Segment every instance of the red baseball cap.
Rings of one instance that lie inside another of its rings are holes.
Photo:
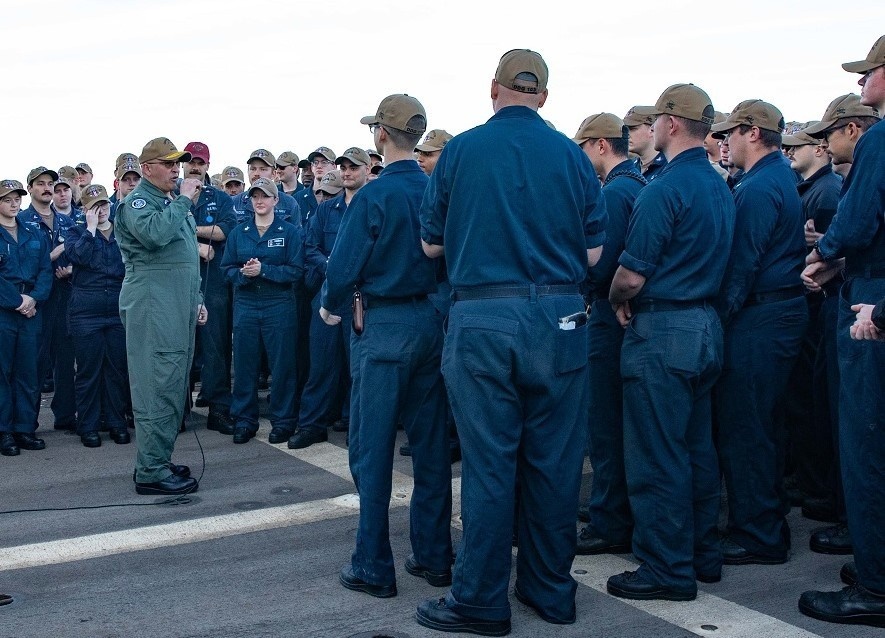
[[[209,149],[203,142],[191,142],[186,145],[184,150],[190,153],[192,157],[201,159],[205,162],[208,163],[210,159],[210,154]]]

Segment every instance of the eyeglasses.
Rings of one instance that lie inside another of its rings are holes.
[[[152,161],[144,162],[144,164],[149,164],[160,165],[165,168],[170,169],[176,166],[180,165],[180,161],[163,160],[161,161]]]
[[[331,165],[334,163],[333,162],[327,159],[323,158],[314,159],[311,163],[312,166],[326,166]]]
[[[370,133],[374,134],[378,131],[382,129],[382,126],[379,124],[371,124],[373,125],[369,125],[369,127]]]
[[[845,125],[833,128],[828,130],[823,133],[823,138],[822,138],[824,142],[829,143],[829,139],[831,135],[835,132],[845,128],[849,125],[845,123]]]

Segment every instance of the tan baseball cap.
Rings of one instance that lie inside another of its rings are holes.
[[[781,146],[788,148],[811,145],[817,146],[820,144],[820,140],[811,137],[800,131],[793,135],[786,135],[782,136],[782,141]]]
[[[433,129],[427,133],[422,143],[415,147],[416,151],[430,152],[441,151],[445,146],[453,137],[450,133],[442,129]]]
[[[646,107],[638,106],[633,109],[636,114],[643,116],[666,114],[713,125],[715,112],[711,100],[705,91],[691,83],[680,83],[669,86],[660,96],[654,107]]]
[[[4,197],[12,192],[16,192],[22,196],[28,195],[27,191],[19,181],[10,179],[5,179],[0,182],[0,197]]]
[[[387,127],[413,134],[423,134],[426,129],[426,113],[424,108],[417,99],[406,94],[393,94],[383,99],[379,105],[376,114],[361,118],[360,123],[366,125],[380,124]],[[420,116],[424,118],[425,124],[419,128],[408,126],[408,122],[415,116]]]
[[[321,146],[309,154],[307,157],[308,162],[311,163],[319,157],[322,157],[329,161],[334,162],[336,158],[336,154],[329,147]]]
[[[125,152],[118,155],[115,161],[115,169],[125,163],[138,163],[138,157],[132,153]]]
[[[371,162],[368,154],[365,150],[358,147],[350,147],[334,160],[336,165],[340,165],[342,160],[347,160],[356,165],[368,166]]]
[[[139,158],[139,163],[143,164],[152,161],[162,161],[185,162],[190,161],[191,155],[189,152],[179,151],[173,143],[167,138],[155,138],[147,143],[143,148]]]
[[[543,93],[546,89],[549,76],[549,71],[546,63],[540,54],[528,49],[514,49],[505,53],[500,59],[494,78],[497,83],[505,88],[524,93]],[[531,73],[537,78],[537,82],[527,81],[516,78],[520,73]]]
[[[251,153],[247,161],[247,165],[252,163],[252,161],[257,160],[261,161],[271,167],[276,167],[276,158],[271,152],[265,149],[259,148]]]
[[[79,171],[86,173],[92,174],[93,172],[90,166],[86,163],[84,162],[80,162],[82,163],[77,164],[75,168]]]
[[[771,104],[758,99],[749,99],[737,104],[724,122],[713,125],[711,130],[715,133],[723,133],[743,125],[752,126],[771,131],[781,133],[786,125],[781,111]]]
[[[91,184],[84,189],[81,195],[81,203],[84,210],[88,210],[98,203],[111,201],[104,186],[96,184]]]
[[[261,191],[270,197],[278,197],[278,187],[273,181],[266,178],[258,178],[250,187],[247,194],[251,197],[256,189]]]
[[[375,149],[366,149],[367,154],[371,157],[377,157],[378,159],[383,161],[383,155]]]
[[[68,178],[62,176],[58,176],[60,177],[54,183],[53,189],[60,185],[64,185],[73,190],[75,183]]]
[[[315,181],[313,188],[314,192],[322,191],[332,195],[338,194],[343,188],[343,184],[339,171],[335,170],[325,173],[320,180]]]
[[[631,108],[624,117],[623,120],[624,124],[630,127],[638,126],[644,124],[649,126],[653,125],[656,117],[654,114],[641,115],[637,113],[637,109],[646,110],[646,111],[655,109],[651,106],[646,106],[636,105]]]
[[[866,58],[860,61],[843,63],[842,68],[847,72],[864,74],[869,71],[885,64],[885,35],[879,37],[873,45]]]
[[[236,181],[241,183],[245,183],[245,177],[242,170],[233,166],[228,166],[221,173],[222,177],[221,182],[223,186],[230,182]]]
[[[577,132],[572,140],[581,145],[589,139],[614,138],[621,138],[626,139],[629,135],[629,130],[623,120],[615,115],[610,113],[603,112],[589,116],[582,121]]]
[[[298,166],[300,162],[298,155],[291,151],[285,151],[279,155],[276,160],[276,165],[282,167],[294,166]]]
[[[44,174],[48,174],[52,179],[53,182],[59,180],[59,173],[43,166],[40,166],[33,169],[28,173],[27,180],[27,185],[30,186],[39,177]],[[77,177],[76,169],[70,169],[74,171],[73,177]]]
[[[859,95],[851,93],[833,99],[827,108],[820,122],[804,129],[805,134],[818,139],[823,138],[826,132],[837,124],[840,119],[851,117],[880,117],[878,110],[870,106],[863,105]]]
[[[136,174],[140,177],[142,177],[142,172],[137,159],[133,154],[129,157],[126,157],[123,162],[117,164],[114,175],[118,179],[120,179],[128,173],[132,172]]]

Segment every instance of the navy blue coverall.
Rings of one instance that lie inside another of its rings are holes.
[[[364,332],[351,335],[351,369],[352,383],[349,440],[350,469],[360,497],[360,517],[351,565],[354,576],[370,584],[389,585],[396,581],[390,538],[388,512],[392,482],[393,449],[399,420],[405,425],[412,452],[415,485],[410,506],[410,543],[416,561],[430,571],[447,572],[451,563],[451,471],[445,415],[445,399],[440,364],[443,337],[440,316],[426,296],[436,290],[434,263],[423,254],[420,242],[418,211],[428,179],[414,160],[401,160],[389,164],[380,177],[361,188],[351,201],[329,259],[320,305],[330,311],[346,305],[357,287],[366,301]]]
[[[422,239],[429,245],[444,246],[450,284],[454,289],[442,366],[462,448],[462,511],[464,535],[453,572],[453,585],[446,606],[465,616],[496,621],[510,619],[508,595],[516,483],[519,487],[517,589],[546,615],[567,622],[574,621],[576,583],[569,573],[575,550],[575,523],[582,469],[588,405],[588,344],[586,323],[574,322],[562,329],[558,319],[585,310],[578,288],[587,273],[588,251],[605,242],[606,213],[599,183],[588,158],[575,143],[549,128],[535,111],[521,105],[500,109],[488,122],[454,138],[443,149],[421,207]]]
[[[33,433],[36,429],[41,381],[38,375],[38,356],[43,321],[40,315],[51,292],[54,276],[49,256],[50,250],[46,239],[38,226],[18,219],[16,240],[4,229],[0,229],[0,432]],[[27,318],[15,310],[22,304],[22,293],[31,296],[37,303],[37,315]]]
[[[291,223],[283,221],[275,214],[273,222],[261,237],[252,219],[235,227],[228,236],[221,267],[233,287],[233,355],[235,375],[230,412],[237,428],[244,428],[254,435],[258,429],[258,390],[257,386],[261,347],[265,347],[272,376],[270,414],[271,425],[294,431],[297,423],[298,411],[296,391],[297,373],[291,350],[291,337],[295,332],[296,311],[294,290],[303,280],[303,244],[300,229]],[[260,275],[248,278],[239,271],[250,258],[257,258],[262,263]]]

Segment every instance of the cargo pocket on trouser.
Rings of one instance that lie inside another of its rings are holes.
[[[150,418],[159,418],[171,416],[182,409],[178,407],[183,406],[187,390],[186,382],[187,378],[185,367],[187,351],[154,351],[153,356],[153,379],[151,379],[152,393],[149,403],[151,407]]]
[[[498,317],[472,316],[464,316],[458,323],[456,332],[451,330],[447,338],[454,339],[452,355],[460,356],[466,369],[475,374],[481,375],[502,376],[510,374],[512,367],[512,350],[513,342],[519,328],[518,321]]]
[[[704,350],[704,328],[699,326],[671,326],[667,328],[665,359],[666,368],[670,371],[678,374],[691,375],[701,374],[703,368],[702,358]]]
[[[579,370],[588,365],[589,352],[588,329],[586,324],[571,330],[565,330],[557,329],[555,341],[555,367],[554,371],[556,375],[562,375]]]

